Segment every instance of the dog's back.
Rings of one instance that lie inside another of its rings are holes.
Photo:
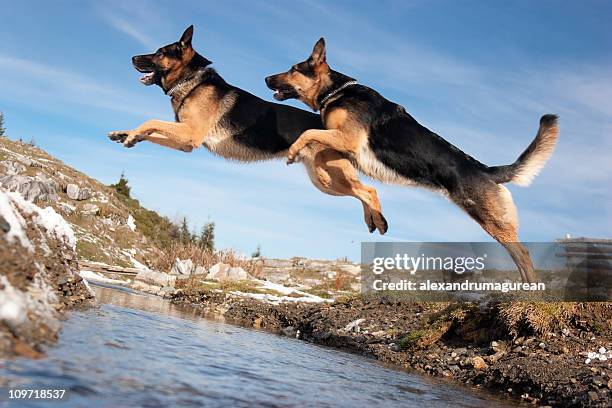
[[[258,150],[267,154],[276,155],[281,154],[305,131],[309,129],[319,129],[323,128],[320,115],[290,106],[269,102],[262,99],[246,91],[233,86],[229,92],[232,94],[233,102],[232,106],[220,120],[220,125],[230,133],[235,142],[246,147]]]

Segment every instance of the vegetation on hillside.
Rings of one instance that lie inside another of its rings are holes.
[[[5,120],[2,112],[0,112],[0,137],[2,137],[6,136]]]

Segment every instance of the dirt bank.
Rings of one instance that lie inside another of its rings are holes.
[[[369,356],[418,371],[471,385],[500,391],[512,397],[540,405],[563,406],[609,406],[612,386],[611,348],[612,344],[612,304],[555,304],[533,303],[494,304],[483,307],[471,304],[454,305],[435,303],[414,303],[387,297],[373,297],[353,296],[331,303],[310,304],[294,303],[272,304],[205,289],[183,289],[169,296],[176,302],[194,305],[215,316],[222,316],[225,321],[266,330],[288,336]]]
[[[79,275],[75,249],[76,241],[71,229],[55,211],[49,207],[42,209],[31,203],[26,201],[18,193],[8,193],[0,189],[0,357],[18,354],[34,358],[40,357],[43,350],[42,345],[54,342],[61,327],[60,321],[66,310],[92,302],[93,295]]]

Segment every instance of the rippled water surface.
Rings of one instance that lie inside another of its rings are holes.
[[[486,394],[477,394],[471,389],[458,388],[409,373],[388,368],[370,359],[259,331],[237,327],[201,318],[194,310],[178,307],[158,298],[107,288],[96,287],[98,298],[103,304],[98,308],[73,313],[65,323],[59,344],[49,349],[47,358],[36,361],[21,359],[0,362],[0,406],[151,407],[174,406],[208,406],[230,407],[251,406],[288,407],[293,406],[404,407],[498,407],[507,404]],[[66,399],[54,402],[8,401],[8,389],[66,389]]]

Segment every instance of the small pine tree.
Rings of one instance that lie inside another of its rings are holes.
[[[204,224],[201,230],[199,240],[198,240],[200,247],[206,250],[214,251],[214,232],[215,226],[214,222],[209,222]]]
[[[251,257],[253,258],[257,258],[261,257],[261,247],[258,243],[256,250],[252,253]]]
[[[5,124],[4,115],[1,111],[0,113],[0,137],[5,137],[6,135],[6,131]]]
[[[185,245],[188,245],[192,240],[192,238],[191,233],[189,229],[189,225],[187,217],[183,217],[181,222],[180,229],[179,238],[181,243]]]
[[[124,172],[122,172],[120,178],[120,180],[115,184],[111,184],[110,187],[114,189],[120,194],[121,194],[126,197],[130,198],[130,194],[131,188],[128,184],[128,180],[125,176]]]

